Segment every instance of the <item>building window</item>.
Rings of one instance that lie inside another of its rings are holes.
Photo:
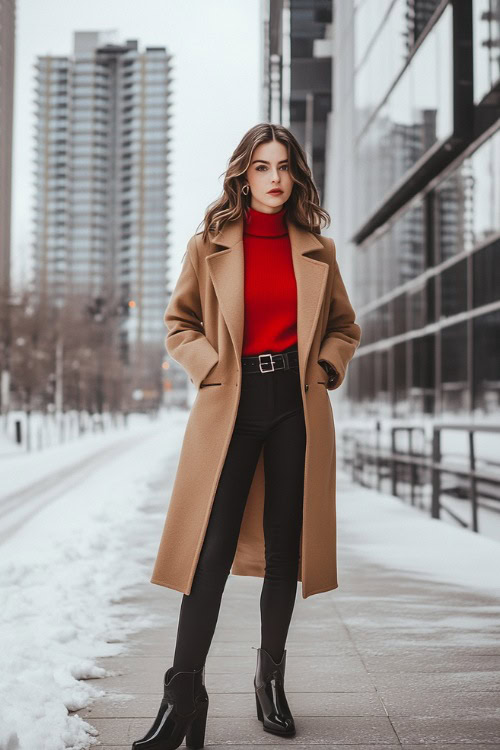
[[[389,407],[391,402],[389,384],[389,350],[383,350],[375,353],[376,389],[377,410],[387,411],[383,407]]]
[[[467,261],[464,259],[443,270],[441,277],[441,318],[445,318],[467,310]]]
[[[434,409],[435,381],[435,339],[434,335],[428,335],[420,338],[413,339],[410,343],[412,350],[412,372],[411,405],[412,411],[427,413],[433,413]]]
[[[500,340],[500,310],[490,314],[476,317],[473,322],[474,342],[474,408],[483,413],[498,413],[500,406],[500,348],[498,344]]]
[[[407,15],[406,0],[378,0],[377,3],[365,2],[356,10],[354,18],[354,49],[356,72],[355,98],[358,122],[357,133],[361,130],[373,112],[383,99],[399,73],[408,56],[407,35]]]
[[[420,46],[385,101],[375,112],[359,134],[356,146],[358,170],[358,209],[357,222],[360,226],[387,198],[399,181],[434,145],[444,143],[454,132],[453,105],[453,89],[452,6],[448,5]],[[355,101],[357,117],[362,116],[366,105],[357,98],[358,81],[355,77]]]
[[[375,397],[375,372],[374,368],[375,362],[373,353],[364,356],[360,376],[360,380],[362,399],[372,403]]]
[[[407,296],[405,292],[393,299],[393,309],[394,331],[395,335],[406,333],[408,329],[407,320]]]
[[[482,248],[473,255],[473,287],[474,307],[478,307],[493,302],[500,300],[500,239],[497,239],[494,243]]]
[[[498,0],[473,0],[473,47],[474,69],[474,102],[479,104],[500,81],[500,9]]]
[[[356,251],[356,289],[357,299],[363,304],[367,304],[422,274],[425,269],[426,249],[425,238],[426,230],[423,201],[419,198],[394,220],[383,234],[371,238]]]
[[[467,360],[468,347],[467,324],[464,322],[441,329],[441,368],[442,412],[447,413],[462,412],[468,410],[468,393]]]
[[[435,193],[435,213],[437,256],[437,262],[446,260],[461,252],[469,252],[500,231],[500,129],[486,141],[437,186]]]
[[[407,365],[407,342],[402,342],[394,346],[394,390],[395,412],[395,416],[405,416],[408,411]]]

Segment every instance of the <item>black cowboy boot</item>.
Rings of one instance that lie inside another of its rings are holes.
[[[284,651],[280,662],[276,663],[265,649],[259,648],[257,652],[257,667],[254,682],[256,696],[257,716],[263,723],[264,730],[282,736],[291,736],[295,734],[295,727],[284,689],[284,679],[286,659],[286,648]]]
[[[173,672],[173,666],[166,671],[164,678],[164,696],[161,702],[158,714],[152,726],[143,738],[133,742],[132,750],[174,750],[180,746],[182,742],[186,737],[186,747],[192,750],[198,750],[204,747],[205,730],[209,700],[204,681],[204,666],[198,670]]]

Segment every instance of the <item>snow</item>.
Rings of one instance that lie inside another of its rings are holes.
[[[141,508],[150,491],[149,484],[164,468],[169,453],[177,451],[185,423],[186,414],[174,410],[156,422],[139,415],[130,421],[129,428],[91,436],[35,454],[9,455],[0,460],[3,489],[0,499],[0,513],[8,525],[23,509],[3,502],[15,489],[22,492],[20,505],[28,504],[32,517],[23,519],[21,526],[0,546],[0,642],[0,750],[79,750],[97,742],[89,736],[93,728],[77,715],[68,716],[68,712],[82,709],[95,697],[103,694],[84,680],[111,674],[96,665],[96,658],[122,653],[129,632],[155,624],[153,618],[135,611],[133,605],[119,602],[128,586],[138,583],[148,584],[151,572],[141,559],[141,550],[131,548],[126,536],[142,513]],[[77,473],[77,485],[68,486],[67,480]],[[41,497],[37,490],[42,479],[45,483]],[[57,477],[51,489],[49,475]],[[82,457],[88,461],[82,470]],[[31,497],[28,487],[35,487]]]
[[[500,597],[500,542],[460,527],[452,526],[439,519],[435,519],[397,498],[352,484],[345,473],[337,471],[337,507],[338,537],[341,541],[344,530],[349,532],[349,539],[355,538],[355,553],[372,563],[418,575],[432,583],[439,583],[479,590],[496,598]]]
[[[52,418],[33,413],[31,420],[34,430],[42,432],[46,437],[42,444],[47,446],[39,450],[37,441],[32,451],[28,451],[25,444],[17,445],[14,441],[14,422],[19,419],[24,425],[25,420],[18,413],[10,413],[6,432],[0,432],[1,499],[10,492],[19,491],[30,482],[52,476],[56,469],[64,469],[66,465],[96,453],[101,449],[116,442],[116,438],[126,438],[130,431],[122,426],[113,427],[111,420],[104,419],[104,431],[93,431],[87,424],[87,431],[79,438],[75,430],[70,430],[70,425],[74,423],[67,414],[65,421],[65,442],[60,443],[56,440]],[[129,423],[134,432],[143,430],[148,431],[151,427],[151,420],[144,415],[130,415]],[[23,429],[23,436],[27,435]]]
[[[63,413],[42,413],[38,411],[32,411],[28,417],[26,412],[18,410],[13,410],[2,416],[0,435],[0,457],[20,455],[80,439],[85,435],[90,436],[114,429],[123,427],[126,423],[127,417],[122,414],[113,413],[93,414],[83,411],[70,410]],[[19,429],[21,443],[17,444],[17,428]]]
[[[0,642],[0,750],[82,750],[98,742],[90,724],[69,711],[79,711],[103,693],[85,680],[112,674],[97,666],[99,657],[125,653],[127,638],[135,630],[159,624],[123,600],[130,585],[150,585],[151,565],[144,562],[143,551],[130,544],[130,531],[145,518],[152,483],[164,481],[166,463],[178,454],[189,412],[172,409],[155,422],[145,416],[131,416],[128,429],[120,428],[85,435],[38,452],[0,451],[2,482],[0,509],[4,538],[0,538]],[[392,496],[353,485],[347,475],[339,470],[337,503],[338,541],[349,538],[349,553],[391,569],[404,570],[436,583],[469,588],[499,597],[500,542],[440,521]],[[165,486],[166,505],[171,487]],[[345,588],[339,570],[340,588]]]

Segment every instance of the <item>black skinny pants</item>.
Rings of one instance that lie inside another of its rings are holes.
[[[203,545],[200,554],[190,594],[184,594],[181,602],[173,667],[177,670],[199,669],[205,662],[217,623],[222,596],[234,557],[246,501],[261,448],[264,444],[265,490],[264,516],[263,520],[266,564],[260,600],[261,624],[261,646],[277,661],[281,660],[296,598],[300,538],[302,523],[304,469],[306,434],[298,367],[264,373],[243,373],[239,406],[232,436],[223,468],[221,472]]]

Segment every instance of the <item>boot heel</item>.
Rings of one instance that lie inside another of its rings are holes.
[[[256,692],[255,696],[256,700],[257,715],[259,720],[262,721],[263,721],[263,714],[259,699]]]
[[[192,750],[199,750],[204,747],[204,743],[207,717],[209,700],[205,700],[199,703],[196,716],[190,724],[186,733],[186,747]]]

